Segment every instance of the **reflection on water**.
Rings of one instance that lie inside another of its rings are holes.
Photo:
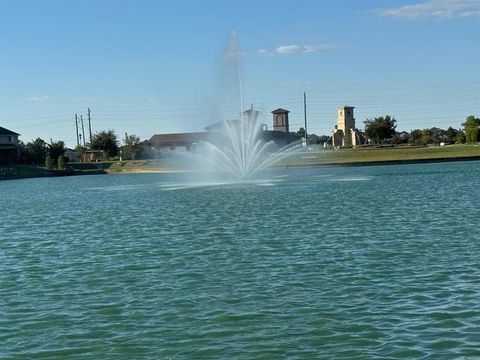
[[[478,357],[480,324],[480,237],[478,228],[480,162],[352,168],[327,168],[276,171],[249,183],[207,183],[188,181],[179,174],[148,174],[37,179],[0,182],[0,196],[2,200],[0,234],[0,358],[274,358],[472,358]]]

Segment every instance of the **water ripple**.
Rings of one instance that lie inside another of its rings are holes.
[[[480,357],[480,237],[477,233],[480,172],[471,170],[472,164],[444,164],[448,177],[428,165],[345,169],[316,169],[284,174],[280,182],[184,188],[180,191],[162,191],[179,182],[166,175],[105,176],[2,182],[1,195],[10,206],[2,211],[0,258],[0,358],[111,358],[309,358],[448,359]],[[369,181],[330,181],[336,179],[365,179]],[[44,198],[52,199],[46,207]]]

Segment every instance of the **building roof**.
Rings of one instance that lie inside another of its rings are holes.
[[[353,109],[356,107],[352,106],[345,105],[341,105],[337,108],[340,109],[348,108]]]
[[[205,132],[197,132],[193,133],[181,133],[161,134],[153,135],[149,141],[152,145],[159,146],[165,146],[182,145],[195,142],[207,140],[209,134]]]
[[[226,127],[228,126],[232,128],[237,128],[238,130],[241,126],[241,120],[235,119],[236,120],[232,120],[220,121],[205,127],[205,130],[209,132],[216,131],[222,131],[228,128]],[[257,121],[252,119],[245,119],[244,121],[246,122],[251,121]],[[266,127],[267,125],[259,122],[258,124],[263,127]]]
[[[14,132],[8,129],[4,128],[0,126],[0,135],[21,135],[19,134]]]
[[[272,111],[271,113],[274,114],[278,114],[289,113],[290,111],[280,108],[277,109]]]

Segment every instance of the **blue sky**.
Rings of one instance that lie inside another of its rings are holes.
[[[157,133],[200,131],[208,124],[235,115],[240,110],[238,84],[232,75],[233,69],[226,54],[232,31],[237,30],[245,107],[253,106],[262,112],[263,121],[271,126],[271,111],[279,107],[290,110],[291,129],[295,130],[303,125],[303,92],[307,93],[308,132],[328,135],[334,127],[337,106],[344,104],[355,106],[356,127],[362,128],[365,119],[388,114],[396,117],[399,130],[434,127],[457,127],[470,113],[480,117],[480,0],[364,0],[360,1],[324,0],[175,0],[0,0],[0,125],[20,133],[24,143],[38,137],[48,140],[63,140],[71,147],[76,145],[74,114],[86,116],[88,106],[92,111],[92,132],[113,128],[121,138],[127,132],[147,139]]]

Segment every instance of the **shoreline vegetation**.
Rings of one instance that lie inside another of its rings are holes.
[[[292,168],[322,166],[366,166],[396,164],[480,160],[480,145],[473,145],[456,144],[454,145],[413,147],[409,146],[342,149],[338,150],[328,149],[313,149],[300,153],[294,153],[274,166],[278,168]],[[117,161],[82,163],[71,163],[67,164],[66,170],[48,170],[42,167],[26,165],[0,165],[0,180],[60,176],[107,174],[184,172],[187,168],[181,163],[170,158],[154,160]]]

